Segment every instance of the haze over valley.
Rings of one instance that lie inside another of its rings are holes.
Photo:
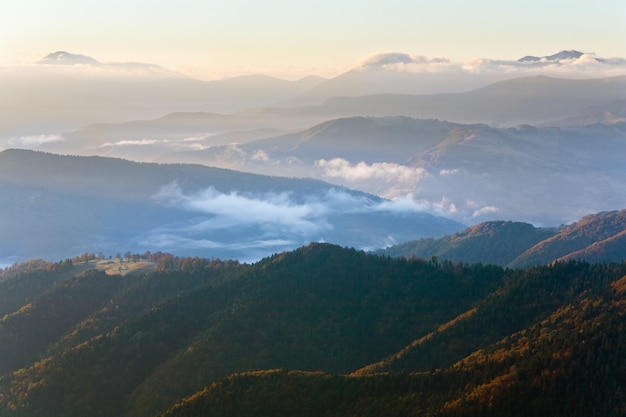
[[[98,198],[100,214],[89,220],[97,229],[115,231],[119,238],[81,226],[74,232],[60,221],[52,222],[59,231],[40,226],[41,236],[57,235],[68,252],[45,250],[47,240],[29,232],[29,239],[40,242],[37,250],[18,239],[4,244],[3,259],[22,259],[26,256],[72,256],[82,248],[97,251],[133,250],[156,249],[250,260],[313,241],[330,241],[369,250],[428,236],[435,237],[489,220],[519,220],[540,227],[555,227],[575,221],[588,214],[626,208],[626,169],[620,156],[626,154],[626,60],[569,50],[546,56],[525,55],[516,60],[481,59],[463,63],[402,53],[376,53],[342,74],[328,79],[311,75],[292,82],[260,74],[205,82],[153,64],[103,62],[90,56],[62,51],[50,53],[31,65],[0,68],[4,94],[0,98],[4,116],[0,121],[0,149],[30,149],[59,155],[97,156],[160,164],[194,164],[268,176],[261,188],[239,185],[224,188],[209,176],[190,190],[185,176],[170,175],[146,185],[134,198],[135,212],[159,205],[159,211],[134,223],[112,196],[126,181],[142,184],[156,166],[137,165],[137,173],[117,181],[116,162],[103,162],[90,198]],[[63,160],[41,155],[38,163],[20,153],[4,153],[3,184],[22,196],[17,168],[33,173],[32,162],[52,169]],[[393,207],[389,212],[420,213],[449,221],[444,228],[380,218],[366,229],[356,225],[380,207]],[[195,235],[193,220],[170,220],[175,206],[190,214],[215,216],[206,230],[220,230],[231,237]],[[310,192],[294,179],[288,187],[271,185],[282,181],[275,177],[310,178],[326,182],[324,191]],[[66,190],[77,179],[91,177],[89,163],[80,163],[63,173]],[[233,205],[227,216],[189,202],[196,199],[228,201]],[[50,172],[43,171],[27,187],[39,186],[44,194],[60,191],[43,185]],[[14,212],[6,204],[4,229],[11,226],[10,218],[25,208],[14,202]],[[279,220],[247,214],[254,207],[274,213]],[[68,208],[75,195],[56,198]],[[285,223],[292,214],[301,224],[295,228]],[[40,201],[51,214],[52,208],[49,195]],[[91,201],[84,206],[86,217],[95,203]],[[67,217],[83,218],[75,212]]]
[[[3,236],[13,236],[0,244],[0,258],[8,262],[32,258],[61,259],[73,253],[103,253],[159,251],[182,255],[204,256],[251,261],[313,242],[326,241],[363,249],[374,249],[424,236],[438,236],[460,230],[461,223],[424,213],[417,206],[400,201],[393,201],[315,180],[263,176],[197,165],[137,163],[119,159],[99,157],[60,156],[27,150],[7,150],[0,153],[0,191],[7,199],[0,209],[0,224]]]
[[[585,417],[626,416],[626,4],[623,0],[551,2],[518,1],[268,1],[101,2],[24,0],[4,3],[0,13],[0,417],[361,417]]]

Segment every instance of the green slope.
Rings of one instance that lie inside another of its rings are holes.
[[[626,329],[626,277],[612,282],[613,278],[624,273],[624,265],[618,268],[595,267],[575,263],[557,265],[553,275],[544,270],[541,280],[552,281],[552,296],[564,290],[568,293],[557,302],[539,302],[533,304],[548,306],[548,311],[538,314],[518,331],[510,332],[491,342],[482,341],[481,347],[452,365],[433,370],[409,373],[400,369],[395,372],[382,372],[371,367],[352,376],[293,372],[279,370],[237,374],[214,383],[170,408],[162,417],[221,416],[343,416],[348,415],[371,416],[538,416],[620,416],[626,414],[626,397],[623,390],[626,373],[623,360],[626,344],[623,334]],[[451,332],[429,349],[452,350],[460,334]],[[473,313],[447,324],[446,328],[463,327],[462,322],[478,315]],[[519,282],[506,291],[512,293],[527,293],[526,284]],[[511,300],[497,294],[493,296],[503,304]],[[528,296],[526,310],[534,303]],[[400,354],[396,361],[405,359]]]
[[[109,297],[108,308],[95,308],[65,334],[55,334],[48,343],[53,348],[47,358],[8,375],[0,381],[0,409],[16,403],[16,410],[4,415],[32,415],[36,412],[46,415],[108,415],[151,416],[215,380],[236,372],[270,368],[285,368],[345,373],[355,370],[399,350],[417,336],[425,334],[464,311],[499,285],[504,271],[497,269],[486,275],[477,269],[377,257],[357,251],[324,244],[315,244],[290,253],[274,256],[254,265],[237,267],[221,280],[213,279],[214,271],[205,269],[201,274],[210,284],[184,291],[175,289],[159,303],[149,303],[132,314],[134,298],[126,295],[138,284],[131,284]],[[169,279],[183,281],[187,273],[180,270],[170,273]],[[113,319],[109,319],[111,309],[130,312]],[[143,278],[154,282],[157,276],[153,273]]]
[[[618,262],[626,259],[626,248],[624,244],[624,233],[626,233],[626,210],[602,212],[586,216],[573,224],[556,228],[538,228],[526,223],[506,221],[492,221],[481,223],[457,233],[439,238],[427,238],[408,242],[377,251],[376,254],[400,257],[415,257],[427,259],[434,257],[467,263],[481,262],[516,268],[535,265],[548,264],[557,260],[585,260],[591,262]]]
[[[598,258],[593,254],[601,247],[592,248],[594,244],[611,238],[622,233],[626,230],[626,210],[605,212],[585,216],[579,221],[563,228],[555,235],[529,248],[511,262],[509,266],[516,267],[537,264],[548,263],[561,258],[573,258],[594,260]],[[626,258],[626,253],[620,252],[601,260],[608,261],[619,261]]]
[[[471,263],[480,262],[505,266],[526,249],[554,235],[557,230],[537,228],[527,223],[504,221],[491,221],[478,224],[457,233],[440,238],[420,239],[395,246],[376,252],[384,255],[409,257],[413,256],[428,259],[434,256],[439,258]]]
[[[315,244],[270,257],[252,265],[163,256],[155,272],[121,277],[90,271],[62,278],[10,315],[1,331],[14,342],[2,348],[29,354],[0,374],[0,417],[62,416],[185,417],[211,415],[309,416],[370,415],[417,416],[502,415],[508,403],[516,406],[508,415],[619,415],[626,373],[623,362],[626,345],[623,335],[626,309],[626,264],[594,264],[572,262],[515,270],[492,266],[381,257],[327,244]]]

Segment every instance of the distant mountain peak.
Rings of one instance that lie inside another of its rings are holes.
[[[558,62],[563,60],[578,59],[586,53],[575,50],[563,50],[553,55],[540,57],[528,55],[522,58],[518,59],[518,62]]]
[[[57,51],[47,55],[39,61],[36,64],[60,65],[74,65],[81,64],[94,65],[98,65],[101,63],[93,58],[88,56],[79,54],[75,54],[64,51]]]
[[[385,52],[376,54],[367,58],[361,63],[361,67],[379,67],[387,65],[404,64],[409,64],[414,63],[414,59],[410,55],[406,53],[396,52]]]

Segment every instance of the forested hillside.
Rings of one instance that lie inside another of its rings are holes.
[[[353,415],[402,416],[523,415],[580,416],[621,415],[625,414],[626,346],[624,339],[626,304],[626,264],[593,264],[571,261],[515,270],[481,264],[383,257],[327,244],[313,244],[291,252],[278,254],[251,265],[227,261],[172,257],[166,254],[150,255],[154,271],[119,274],[100,271],[84,262],[33,262],[0,272],[1,315],[0,417],[63,416],[187,417],[204,415],[327,416]]]
[[[412,257],[418,257],[428,259],[434,256],[445,259],[463,262],[477,262],[490,263],[513,268],[545,264],[559,260],[583,260],[591,262],[620,261],[626,258],[626,210],[602,212],[585,216],[577,222],[557,228],[537,228],[530,224],[510,221],[493,221],[481,223],[454,234],[438,238],[424,238],[393,246],[376,252],[381,255]]]

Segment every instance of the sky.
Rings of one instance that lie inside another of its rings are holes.
[[[105,2],[88,0],[0,0],[0,66],[31,64],[49,53],[60,50],[91,56],[102,62],[144,62],[160,65],[201,79],[216,79],[245,74],[260,73],[292,79],[312,74],[331,77],[349,69],[368,56],[376,53],[394,51],[429,57],[444,57],[457,61],[475,58],[516,59],[526,55],[549,55],[564,49],[575,49],[605,57],[626,56],[626,1],[622,0],[511,0],[507,1],[427,0],[317,0],[313,1],[281,0],[110,0]]]

